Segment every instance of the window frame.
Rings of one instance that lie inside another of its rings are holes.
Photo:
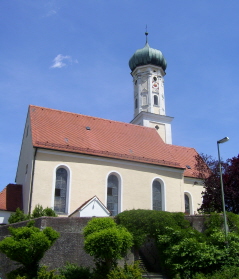
[[[106,181],[105,198],[105,205],[107,208],[108,194],[108,179],[111,175],[115,175],[117,177],[118,181],[118,215],[121,211],[122,213],[122,188],[123,190],[122,176],[116,171],[112,171],[108,173],[106,177]]]
[[[52,195],[52,199],[51,206],[54,211],[54,209],[55,195],[56,177],[57,170],[61,168],[65,169],[67,173],[66,196],[66,201],[65,212],[55,212],[58,213],[60,215],[69,214],[70,210],[70,195],[71,177],[71,172],[70,168],[66,165],[62,164],[60,164],[56,166],[53,173],[53,178]]]
[[[185,201],[185,197],[186,195],[189,199],[189,215],[193,215],[194,214],[193,211],[194,213],[193,209],[193,205],[192,196],[190,192],[186,191],[184,193],[184,201],[183,199],[184,205],[184,211],[186,214]]]
[[[155,177],[151,182],[151,208],[153,211],[153,185],[154,181],[158,181],[160,183],[161,187],[161,191],[162,205],[162,211],[166,211],[166,189],[164,180],[158,177]]]

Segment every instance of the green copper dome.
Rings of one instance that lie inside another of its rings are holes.
[[[129,62],[129,66],[132,72],[134,71],[136,67],[150,64],[153,65],[161,67],[165,72],[167,65],[167,63],[161,51],[156,49],[151,48],[148,43],[147,41],[143,49],[138,49],[130,59]]]

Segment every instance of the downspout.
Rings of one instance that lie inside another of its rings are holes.
[[[31,177],[30,193],[30,198],[29,205],[28,214],[31,214],[32,197],[33,187],[34,178],[35,168],[35,163],[37,151],[38,148],[36,146],[33,159],[33,163]]]

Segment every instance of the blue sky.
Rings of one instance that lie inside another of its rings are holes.
[[[28,105],[30,104],[126,122],[133,120],[133,88],[128,61],[136,50],[143,47],[145,43],[145,27],[147,23],[149,33],[148,40],[151,47],[161,49],[168,63],[165,79],[166,114],[175,118],[172,124],[173,144],[196,148],[199,153],[205,153],[217,157],[216,141],[226,136],[230,137],[230,141],[221,145],[221,154],[224,160],[239,154],[239,80],[238,76],[239,58],[239,1],[205,0],[196,1],[188,0],[126,0],[56,0],[52,1],[42,0],[1,0],[0,5],[0,107],[1,111],[0,132],[0,164],[2,175],[0,190],[14,181]]]

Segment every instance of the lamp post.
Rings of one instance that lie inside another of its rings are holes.
[[[226,215],[225,206],[224,191],[222,175],[221,165],[220,150],[219,146],[220,144],[228,141],[229,139],[229,137],[226,137],[222,139],[217,141],[218,152],[219,166],[220,177],[221,189],[222,199],[222,203],[224,219],[225,234],[226,242],[227,244],[228,229]]]

